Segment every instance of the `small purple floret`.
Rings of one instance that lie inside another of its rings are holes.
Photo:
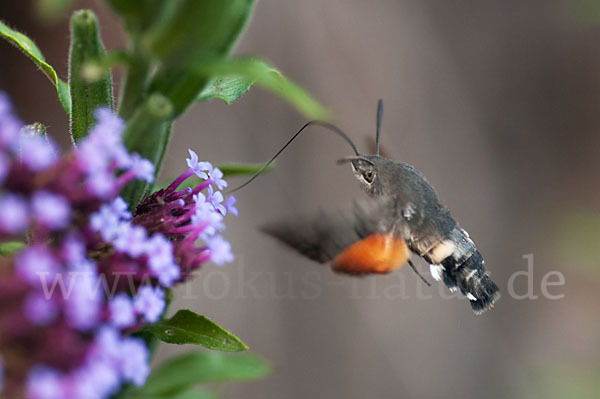
[[[147,248],[148,264],[150,269],[163,285],[169,287],[180,277],[180,270],[174,260],[172,243],[163,235],[159,233],[155,233],[147,243]]]
[[[211,261],[220,266],[226,263],[230,263],[234,261],[234,256],[231,250],[231,244],[218,234],[207,239],[208,247],[210,251],[210,257]]]
[[[190,158],[187,158],[186,161],[188,166],[199,178],[204,179],[208,179],[208,174],[205,172],[212,170],[212,165],[208,162],[198,162],[198,155],[192,150],[188,148],[189,155],[190,153]]]
[[[89,359],[85,365],[76,371],[68,381],[68,393],[65,399],[69,398],[78,399],[98,399],[105,398],[116,392],[120,384],[118,373],[111,364],[93,359]]]
[[[33,171],[40,171],[52,165],[56,160],[56,154],[57,152],[54,144],[46,137],[24,133],[21,136],[21,147],[20,151],[23,164]]]
[[[53,297],[47,298],[42,292],[35,292],[30,294],[29,294],[25,300],[24,307],[24,313],[28,320],[35,324],[41,325],[45,325],[54,320],[59,311],[58,305]]]
[[[115,296],[109,303],[109,309],[111,322],[115,327],[120,328],[126,328],[131,326],[135,323],[136,319],[132,301],[130,297],[124,293],[120,293]]]
[[[154,288],[150,286],[142,286],[138,291],[136,296],[134,299],[134,309],[136,313],[142,315],[145,320],[152,323],[158,321],[165,307],[164,292],[159,288]]]
[[[119,347],[120,353],[121,355],[119,365],[122,376],[126,381],[130,381],[137,386],[142,386],[145,382],[150,372],[149,359],[149,353],[148,349],[144,344],[142,340],[133,338],[124,338]]]
[[[67,320],[71,326],[84,331],[95,327],[99,320],[104,291],[103,293],[100,277],[95,269],[95,265],[89,262],[80,265],[77,271],[70,271],[65,280],[66,280],[67,293],[64,298]]]
[[[51,399],[64,398],[65,394],[62,383],[62,376],[58,371],[42,365],[38,365],[33,367],[28,376],[26,391],[26,399]]]
[[[34,246],[30,246],[18,255],[15,260],[17,272],[24,280],[36,287],[40,287],[43,281],[51,283],[59,270],[59,264],[54,257],[48,250],[41,246],[36,245]]]
[[[0,230],[9,233],[20,233],[28,226],[29,220],[29,212],[27,204],[22,197],[12,194],[7,193],[0,197]]]
[[[133,225],[128,222],[121,222],[117,228],[116,237],[111,241],[116,249],[135,258],[140,256],[147,250],[147,231],[142,227]]]
[[[135,176],[139,179],[149,182],[154,182],[154,175],[155,169],[153,164],[149,160],[142,158],[137,154],[132,155],[132,162],[131,169],[135,172]]]
[[[86,247],[83,238],[75,234],[68,234],[65,238],[62,244],[61,251],[61,257],[67,264],[72,266],[80,263],[86,259]]]
[[[52,193],[48,191],[43,190],[35,193],[33,196],[31,205],[34,219],[38,221],[42,225],[50,229],[59,229],[65,227],[69,222],[71,212],[68,200],[63,196]]]
[[[208,195],[206,199],[206,201],[213,205],[214,209],[219,212],[223,215],[225,215],[227,211],[225,207],[222,203],[224,199],[222,193],[219,191],[214,192],[212,186],[208,186]]]
[[[208,172],[209,179],[221,190],[229,185],[228,184],[223,178],[223,172],[219,169],[215,167]]]
[[[91,215],[90,220],[90,227],[95,231],[100,233],[103,239],[110,242],[117,237],[120,224],[122,220],[127,220],[131,218],[131,214],[127,211],[127,205],[122,198],[118,197],[109,204],[102,205],[99,211]]]
[[[99,197],[103,199],[109,199],[114,193],[116,189],[116,185],[114,176],[106,170],[100,170],[102,169],[90,173],[87,177],[86,184],[86,188],[89,189],[92,194]]]
[[[227,198],[224,205],[227,211],[236,216],[240,215],[239,214],[237,207],[235,207],[236,199],[233,195],[231,195],[227,197]]]

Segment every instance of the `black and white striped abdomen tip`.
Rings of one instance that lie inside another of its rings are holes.
[[[455,258],[450,256],[443,260],[440,265],[431,265],[430,269],[433,278],[437,280],[443,280],[446,286],[452,291],[458,289],[468,298],[474,312],[479,315],[493,307],[495,302],[500,298],[500,290],[483,267],[484,261],[480,253],[476,249],[475,252],[457,267]]]

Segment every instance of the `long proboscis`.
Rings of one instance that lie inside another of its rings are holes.
[[[244,187],[250,183],[263,173],[284,150],[299,136],[301,132],[311,125],[315,125],[323,127],[337,134],[345,140],[351,147],[356,155],[357,156],[362,155],[358,152],[357,148],[348,136],[340,129],[336,126],[332,124],[322,121],[314,120],[308,122],[299,129],[277,153],[257,172],[249,179],[245,182],[239,186],[229,191],[228,193],[232,193],[239,190]]]

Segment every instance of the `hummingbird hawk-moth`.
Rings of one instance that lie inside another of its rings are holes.
[[[484,260],[468,233],[459,226],[446,207],[442,205],[435,191],[423,174],[409,164],[380,156],[379,144],[383,106],[380,99],[378,106],[376,142],[377,150],[375,155],[362,155],[346,134],[334,126],[323,122],[313,121],[306,124],[273,158],[283,151],[303,129],[312,124],[324,126],[342,136],[354,150],[355,155],[339,160],[338,164],[350,164],[354,175],[368,197],[366,201],[356,202],[354,208],[348,212],[329,213],[322,212],[313,218],[281,221],[262,226],[262,230],[303,255],[320,263],[330,263],[334,271],[354,275],[378,274],[391,272],[410,262],[411,253],[418,255],[430,264],[430,271],[434,279],[443,281],[451,291],[458,289],[467,297],[474,312],[480,314],[492,307],[500,295],[498,286],[494,283],[484,268]]]

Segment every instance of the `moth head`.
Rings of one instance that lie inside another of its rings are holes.
[[[369,194],[376,194],[381,191],[380,188],[380,181],[376,163],[364,156],[357,156],[355,157],[349,157],[338,160],[338,164],[343,164],[350,163],[354,174],[364,190]]]

